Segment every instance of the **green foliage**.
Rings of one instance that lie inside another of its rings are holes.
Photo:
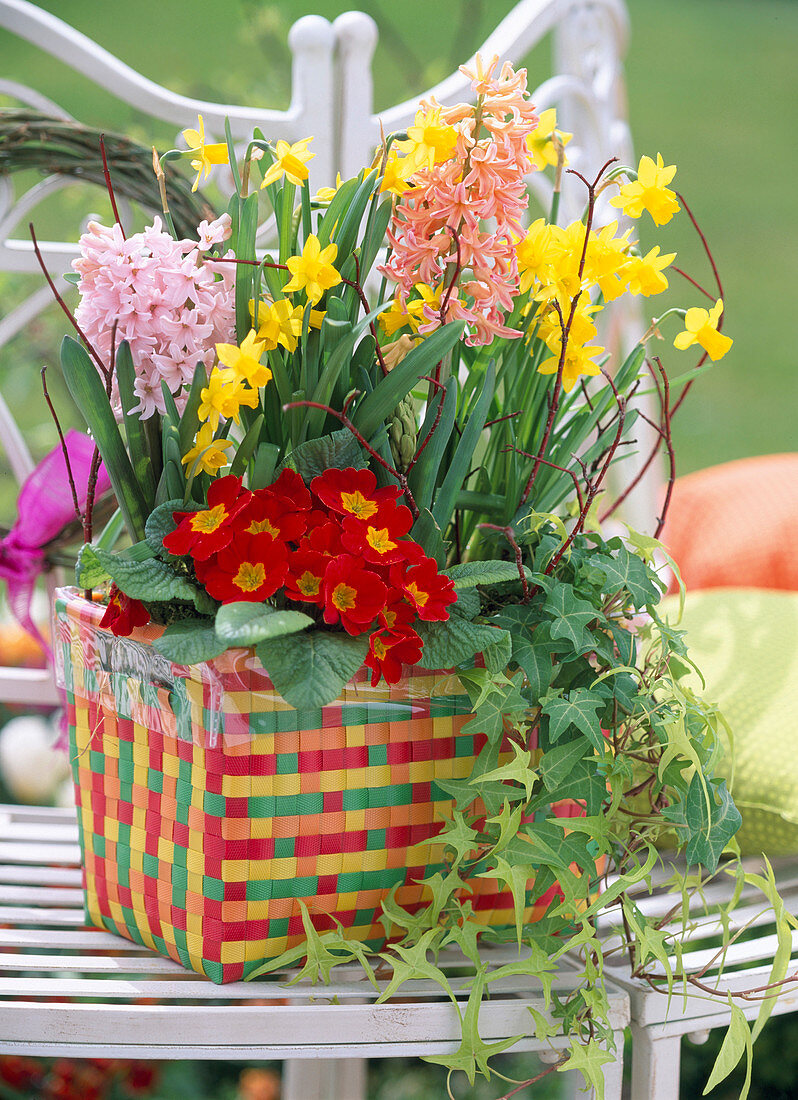
[[[280,695],[293,707],[317,708],[328,704],[338,696],[342,688],[361,666],[368,650],[368,639],[364,636],[351,637],[342,633],[331,633],[321,629],[313,629],[299,635],[293,634],[257,644],[256,652]]]
[[[228,646],[249,646],[305,630],[313,625],[313,619],[304,613],[292,610],[279,610],[262,603],[244,602],[224,604],[216,613],[215,628],[218,638]]]

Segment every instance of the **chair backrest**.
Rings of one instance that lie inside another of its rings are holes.
[[[313,134],[315,157],[309,164],[313,188],[333,183],[336,173],[353,174],[370,159],[380,139],[380,125],[387,132],[405,128],[413,119],[418,99],[433,96],[445,104],[470,97],[469,81],[459,71],[401,104],[376,113],[373,107],[372,62],[378,27],[366,13],[351,11],[331,22],[309,14],[292,25],[288,41],[293,60],[290,107],[285,112],[203,101],[178,95],[144,77],[60,19],[25,0],[0,0],[0,27],[26,39],[151,118],[183,128],[195,124],[198,113],[203,115],[208,136],[218,140],[228,117],[235,138],[245,139],[257,125],[270,137],[294,141]],[[631,163],[632,153],[622,67],[629,26],[623,0],[521,0],[480,48],[481,55],[518,62],[547,35],[552,39],[552,75],[532,93],[539,109],[557,105],[559,124],[577,135],[568,148],[569,163],[586,173],[594,173],[613,154]],[[0,178],[0,271],[37,272],[38,267],[30,241],[14,235],[35,206],[71,181],[52,175],[18,196],[9,178]],[[15,477],[20,481],[31,467],[31,455],[0,397],[0,433]],[[0,349],[52,300],[45,285],[0,321]],[[0,78],[0,94],[10,95],[25,104],[67,119],[69,114],[33,88]],[[77,246],[65,241],[41,241],[43,257],[53,275],[68,270]],[[625,512],[637,526],[652,513],[659,477],[655,470]],[[642,330],[636,312],[615,313],[612,341],[618,347],[630,346]],[[585,197],[576,186],[563,190],[562,218],[579,217]],[[530,177],[530,186],[546,208],[551,198],[551,183],[541,172]],[[609,207],[598,207],[598,222],[612,220]]]

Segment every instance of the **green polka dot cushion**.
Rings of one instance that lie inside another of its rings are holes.
[[[704,690],[696,674],[690,674],[689,687],[718,704],[733,733],[735,764],[731,792],[744,820],[737,837],[744,854],[792,855],[798,852],[798,593],[759,589],[726,588],[689,592],[680,628],[685,630],[690,655],[707,680]],[[663,601],[661,612],[674,624],[678,613],[678,601],[672,597]],[[721,769],[728,780],[731,774],[729,753]]]

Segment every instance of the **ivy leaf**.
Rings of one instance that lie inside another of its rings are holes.
[[[604,556],[596,563],[606,578],[605,591],[614,594],[621,590],[628,592],[635,607],[640,608],[652,603],[658,603],[662,596],[663,585],[650,570],[640,556],[634,554],[618,539],[614,539],[607,545],[615,550],[612,557]]]
[[[471,660],[479,653],[487,653],[493,646],[497,646],[509,656],[511,645],[508,633],[488,625],[469,622],[461,618],[451,618],[442,622],[419,622],[416,629],[423,642],[423,648],[420,666],[429,669],[447,669]]]
[[[216,614],[215,627],[216,633],[225,646],[251,646],[266,640],[296,633],[314,625],[314,620],[309,616],[296,610],[278,610],[265,604],[241,601],[223,605]]]
[[[454,808],[451,820],[437,838],[442,844],[453,849],[456,855],[455,866],[459,865],[471,852],[478,848],[479,842],[477,831],[466,823],[463,813]]]
[[[599,693],[586,688],[577,688],[563,697],[551,699],[542,706],[542,713],[549,717],[549,739],[553,744],[572,728],[579,730],[600,752],[604,752],[605,742],[596,712],[605,707],[606,701]]]
[[[457,1003],[445,973],[427,959],[428,952],[437,948],[443,931],[441,927],[436,925],[423,933],[415,944],[405,946],[398,944],[392,945],[390,952],[383,953],[379,956],[393,967],[393,975],[388,985],[382,992],[376,1003],[381,1004],[390,999],[406,980],[413,978],[427,978],[440,986],[457,1009]]]
[[[498,827],[498,835],[493,844],[492,854],[496,854],[501,851],[518,832],[524,807],[521,803],[512,808],[509,801],[505,799],[500,813],[486,819],[486,832],[492,832],[487,827],[492,824]]]
[[[510,720],[518,716],[524,716],[529,705],[514,681],[510,681],[500,689],[489,693],[474,706],[474,717],[463,729],[470,734],[484,733],[490,743],[495,744],[503,738],[505,731],[505,715]]]
[[[516,782],[524,788],[528,800],[531,796],[532,791],[539,777],[538,773],[531,765],[531,751],[520,748],[515,742],[511,742],[514,759],[481,776],[480,779],[486,781]]]
[[[186,665],[198,664],[212,659],[222,654],[228,648],[226,643],[218,639],[214,627],[213,620],[206,618],[187,618],[169,625],[161,636],[153,642],[153,648],[175,664]]]
[[[518,566],[513,562],[498,560],[468,562],[452,566],[442,571],[454,581],[457,589],[471,588],[477,585],[491,585],[520,580]],[[524,573],[527,580],[532,580],[532,573],[527,567],[523,566]]]
[[[595,642],[587,625],[597,619],[599,613],[589,602],[576,596],[572,586],[564,583],[553,586],[544,603],[542,610],[552,618],[550,629],[552,639],[562,638],[570,643],[578,656],[593,649]]]
[[[201,612],[216,611],[216,602],[166,563],[153,559],[140,562],[126,560],[106,550],[95,548],[94,553],[98,563],[104,568],[120,590],[132,598],[148,602],[166,602],[174,600],[190,602]]]
[[[713,873],[716,869],[723,849],[742,824],[742,818],[732,800],[724,779],[713,779],[708,782],[708,789],[706,793],[697,773],[692,775],[690,784],[681,801],[665,809],[662,814],[680,828],[680,839],[686,835],[687,845],[685,854],[688,864],[700,864]]]
[[[746,1060],[746,1072],[743,1088],[739,1095],[739,1100],[746,1100],[750,1087],[752,1071],[752,1039],[750,1027],[741,1008],[733,1002],[731,991],[727,997],[731,1015],[730,1023],[703,1094],[705,1095],[728,1076],[736,1067],[745,1054]]]
[[[579,738],[573,740],[550,748],[544,752],[538,765],[541,777],[547,790],[551,792],[555,791],[571,774],[579,761],[583,759],[586,753],[585,739]]]
[[[602,1066],[615,1061],[615,1055],[603,1049],[596,1039],[589,1039],[586,1044],[576,1043],[571,1049],[567,1060],[556,1068],[559,1073],[574,1070],[580,1073],[588,1089],[592,1087],[595,1091],[596,1100],[604,1100],[604,1077]]]
[[[473,1085],[478,1068],[487,1079],[490,1075],[488,1059],[515,1045],[522,1036],[517,1036],[486,1044],[478,1034],[478,1015],[486,984],[486,969],[484,965],[472,979],[473,983],[465,1013],[462,1018],[462,1036],[460,1048],[453,1055],[427,1056],[425,1060],[441,1065],[451,1070],[460,1069],[467,1075],[469,1083]]]
[[[526,894],[527,886],[530,876],[528,867],[509,862],[501,856],[497,856],[495,868],[475,875],[478,878],[488,878],[504,884],[512,893],[517,942],[520,948],[522,939],[523,919],[526,906]]]
[[[330,468],[364,468],[367,464],[361,447],[354,435],[345,427],[330,434],[300,443],[286,458],[283,465],[294,469],[306,483]]]
[[[558,643],[549,638],[548,624],[540,624],[531,635],[518,632],[512,633],[512,651],[511,660],[519,666],[526,677],[531,699],[537,701],[547,692],[557,671],[553,658],[559,651]]]
[[[526,828],[526,836],[538,858],[543,857],[546,864],[563,872],[570,872],[571,865],[575,863],[590,874],[595,874],[596,849],[595,839],[605,839],[609,827],[605,819],[594,820],[593,830],[588,836],[574,830],[574,823],[584,819],[550,817],[532,822]]]
[[[361,666],[368,651],[368,638],[362,635],[355,637],[317,629],[262,642],[256,648],[256,654],[266,669],[276,689],[289,705],[296,708],[316,708],[328,705],[336,699],[344,686]]]

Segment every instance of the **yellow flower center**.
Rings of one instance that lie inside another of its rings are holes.
[[[273,526],[267,518],[259,521],[253,521],[247,529],[247,532],[252,534],[263,533],[268,533],[274,538],[278,538],[280,533],[278,528]]]
[[[387,648],[379,638],[373,638],[373,651],[378,660],[382,660],[385,656],[387,652]]]
[[[411,582],[407,587],[406,591],[408,595],[419,607],[423,607],[429,599],[429,593],[419,589],[415,582]]]
[[[367,498],[358,490],[351,493],[342,492],[341,496],[341,500],[343,508],[360,519],[367,519],[374,515],[378,510],[378,506],[376,502]]]
[[[297,579],[297,588],[304,596],[314,596],[318,595],[321,583],[321,578],[307,570]]]
[[[232,582],[244,592],[251,592],[260,588],[264,581],[265,577],[265,567],[263,563],[257,562],[242,562],[236,575]]]
[[[208,534],[215,532],[222,524],[226,520],[228,513],[224,505],[220,504],[210,509],[198,512],[194,515],[190,521],[190,526],[193,531]]]
[[[356,590],[342,582],[334,588],[332,595],[332,602],[334,606],[339,612],[351,610],[355,605],[357,594]]]
[[[388,553],[397,547],[397,543],[389,539],[389,533],[387,528],[377,529],[370,526],[367,528],[366,539],[370,547],[376,552],[382,554]]]
[[[386,610],[383,611],[383,618],[388,629],[392,629],[396,621],[397,615],[396,610]]]

